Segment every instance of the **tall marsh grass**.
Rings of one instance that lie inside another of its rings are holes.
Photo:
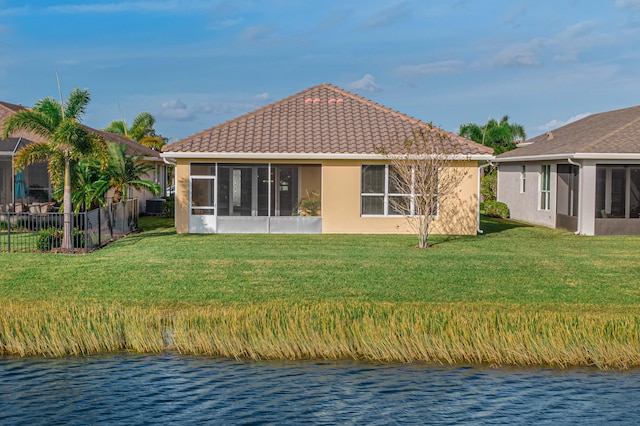
[[[640,315],[632,312],[578,312],[508,307],[501,310],[491,307],[457,305],[338,303],[299,304],[277,303],[225,306],[219,305],[161,309],[119,306],[65,305],[42,304],[30,305],[15,302],[0,307],[0,354],[26,356],[34,355],[57,356],[124,350],[147,353],[169,350],[186,354],[205,355],[251,359],[352,359],[391,362],[418,362],[455,364],[578,366],[621,369],[640,366]]]

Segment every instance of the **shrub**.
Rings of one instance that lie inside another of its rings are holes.
[[[510,214],[508,206],[505,203],[496,201],[486,201],[482,204],[484,204],[484,212],[486,216],[502,218],[505,219],[510,217]]]
[[[165,203],[163,203],[163,213],[165,217],[173,218],[175,214],[175,195],[172,194],[172,195],[164,197]]]
[[[63,233],[61,229],[54,227],[41,229],[37,234],[36,239],[36,245],[38,250],[43,251],[49,251],[55,248],[60,247]]]
[[[7,230],[8,228],[8,221],[4,220],[3,220],[1,221],[0,222],[0,230]]]
[[[63,232],[60,228],[54,227],[42,228],[37,234],[36,239],[36,245],[39,251],[50,251],[61,246],[63,236]],[[78,228],[74,228],[74,233],[73,244],[74,248],[84,248],[85,244],[85,235],[84,231],[79,231]]]
[[[481,176],[481,187],[480,191],[481,195],[483,201],[496,201],[497,183],[497,171],[493,170]]]

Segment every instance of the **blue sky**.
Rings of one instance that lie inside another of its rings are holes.
[[[397,110],[455,132],[465,122],[481,123],[508,114],[513,122],[524,124],[529,138],[583,115],[640,104],[640,0],[605,0],[505,1],[499,0],[404,1],[359,0],[185,1],[158,0],[140,1],[58,1],[36,2],[0,0],[0,100],[28,105],[45,96],[57,97],[56,68],[59,73],[64,95],[74,87],[88,88],[93,98],[83,122],[98,129],[123,116],[129,123],[139,111],[150,111],[157,119],[156,130],[174,141],[322,82],[334,84]]]

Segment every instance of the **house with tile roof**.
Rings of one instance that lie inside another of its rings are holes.
[[[34,142],[47,142],[42,137],[31,132],[21,130],[6,140],[0,138],[0,202],[1,210],[5,210],[10,206],[15,206],[19,203],[27,204],[38,202],[47,202],[52,200],[52,189],[49,176],[46,162],[32,164],[26,167],[20,174],[13,168],[13,159],[18,151],[23,147]],[[159,152],[138,143],[123,136],[91,128],[86,126],[88,130],[101,136],[108,142],[120,144],[126,146],[126,153],[130,155],[142,155],[144,160],[154,165],[154,171],[145,178],[159,183],[164,190],[166,186],[166,164],[162,159]],[[5,119],[16,112],[26,109],[24,106],[0,101],[0,129]],[[145,190],[129,190],[129,198],[139,198],[139,211],[144,213],[146,209],[146,200],[155,197],[151,193]]]
[[[497,156],[495,161],[498,165],[498,185],[497,198],[508,205],[512,218],[587,235],[640,234],[640,106],[626,108],[592,115],[526,141],[518,149]]]
[[[415,130],[429,128],[429,124],[329,84],[321,84],[165,146],[162,155],[166,161],[175,163],[176,193],[176,228],[178,233],[393,233],[410,232],[402,212],[397,212],[389,201],[390,197],[399,196],[411,197],[411,194],[394,194],[389,181],[389,167],[379,148],[386,146],[391,154],[400,153],[405,139],[413,137]],[[491,149],[443,130],[455,155],[455,167],[468,172],[455,197],[440,204],[434,226],[434,233],[475,234],[478,228],[478,162],[494,158]],[[306,216],[301,209],[301,201],[318,196],[320,204],[318,216]]]

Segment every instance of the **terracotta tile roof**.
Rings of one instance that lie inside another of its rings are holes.
[[[591,115],[526,141],[527,145],[500,155],[496,160],[527,156],[556,156],[560,155],[575,156],[582,154],[640,154],[640,105]]]
[[[162,152],[187,153],[245,153],[332,154],[378,154],[378,147],[397,141],[401,142],[412,136],[414,131],[420,128],[427,128],[429,124],[376,103],[330,84],[321,84],[165,146]],[[454,134],[445,132],[450,138],[453,152],[465,155],[492,154],[491,149]]]
[[[89,131],[101,135],[106,141],[123,144],[127,146],[127,153],[130,155],[143,155],[146,157],[154,157],[160,160],[160,153],[154,150],[122,136],[85,126]],[[0,101],[0,128],[5,119],[9,116],[19,111],[29,109],[23,106]],[[44,138],[31,132],[24,131],[20,131],[13,134],[11,139],[23,138],[31,142],[46,142]],[[7,142],[5,145],[9,146],[11,142]],[[1,148],[0,150],[5,150]]]
[[[2,124],[6,118],[15,113],[22,110],[29,109],[21,105],[14,104],[6,102],[0,102],[0,129],[2,128]],[[12,135],[12,137],[27,139],[28,141],[37,142],[42,142],[47,141],[40,136],[28,131],[21,130]]]
[[[130,155],[142,155],[146,157],[154,157],[160,160],[161,158],[159,152],[121,135],[95,129],[85,126],[92,132],[102,136],[107,141],[122,144],[127,146],[126,153]]]

